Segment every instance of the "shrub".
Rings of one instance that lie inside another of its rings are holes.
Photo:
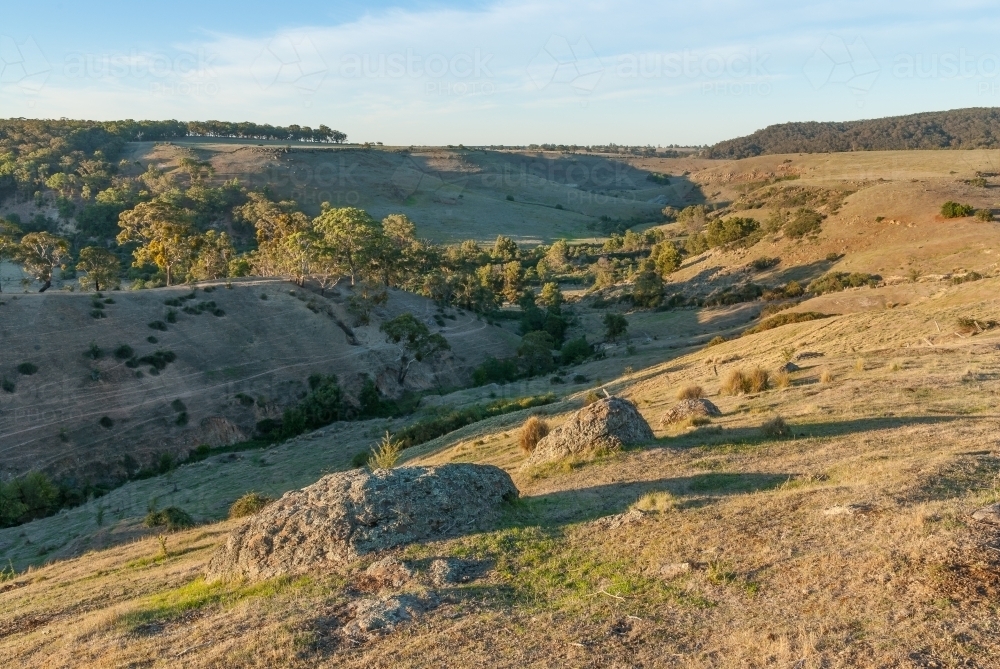
[[[30,376],[34,374],[38,371],[38,367],[32,363],[28,362],[23,362],[17,366],[17,370],[19,374],[26,376]]]
[[[473,371],[473,380],[476,386],[480,386],[489,383],[504,383],[516,380],[519,375],[517,360],[513,358],[498,359],[491,356],[485,360],[482,364]]]
[[[974,271],[970,271],[963,275],[952,277],[951,281],[953,285],[959,285],[967,282],[971,282],[981,280],[984,276]]]
[[[521,429],[519,435],[519,446],[524,453],[529,454],[533,452],[538,442],[548,434],[550,430],[549,426],[546,421],[536,416],[531,416],[524,424]]]
[[[195,522],[191,516],[180,508],[171,506],[159,511],[150,511],[145,518],[144,523],[147,527],[164,527],[169,531],[175,531],[194,526]]]
[[[962,204],[952,201],[947,201],[942,206],[940,212],[942,217],[948,219],[966,217],[972,215],[974,208],[970,205]]]
[[[704,397],[704,392],[702,387],[698,385],[689,385],[679,390],[676,395],[676,398],[680,401],[692,399],[699,399]]]
[[[158,339],[154,336],[151,336],[147,337],[147,342],[153,344],[154,344],[158,343]]]
[[[760,426],[761,433],[764,437],[774,439],[788,437],[792,434],[790,429],[782,418],[779,416],[768,420]]]
[[[167,325],[162,321],[157,320],[152,322],[148,323],[148,327],[155,330],[162,331],[167,331]]]
[[[781,369],[774,374],[773,379],[775,387],[780,388],[788,388],[791,384],[791,374],[785,369]]]
[[[171,404],[172,409],[177,413],[181,413],[186,411],[186,406],[183,401],[179,399],[175,399]]]
[[[371,451],[371,455],[368,460],[368,464],[373,470],[378,469],[392,469],[398,460],[403,446],[403,442],[395,438],[387,431],[381,441]]]
[[[990,222],[994,220],[994,216],[992,211],[988,209],[981,209],[976,211],[975,215],[976,219],[982,221],[986,222]]]
[[[564,343],[560,350],[560,362],[564,365],[573,365],[582,362],[591,356],[592,352],[592,347],[587,341],[585,335],[576,339],[570,340]]]
[[[572,379],[573,383],[579,384],[580,383],[586,383],[589,379],[585,375],[581,374],[576,374]]]
[[[230,507],[228,518],[233,519],[243,518],[255,514],[274,501],[272,498],[255,492],[248,492],[236,500]]]
[[[751,267],[756,271],[760,272],[772,268],[780,263],[780,258],[776,258],[760,257],[750,262]]]
[[[707,347],[712,347],[721,344],[725,343],[727,340],[723,337],[721,335],[717,335],[712,339],[708,342]]]
[[[604,317],[603,322],[605,329],[605,338],[609,341],[614,341],[618,338],[625,335],[627,331],[628,325],[627,319],[620,314],[608,313]]]
[[[175,361],[177,356],[174,352],[161,350],[149,355],[136,359],[137,364],[148,364],[158,372],[166,368],[167,365]]]
[[[178,426],[182,427],[187,425],[189,421],[189,417],[186,411],[178,414],[175,423]]]
[[[998,327],[998,322],[994,320],[977,319],[968,317],[960,317],[957,322],[960,332],[973,335]]]
[[[0,388],[5,392],[10,393],[14,393],[16,390],[16,384],[12,381],[4,377],[0,382]]]
[[[783,225],[782,229],[785,235],[792,238],[800,238],[810,234],[820,233],[823,216],[814,210],[802,208],[798,210],[792,218]]]
[[[742,369],[730,371],[723,381],[721,389],[722,393],[728,395],[750,394],[762,392],[768,389],[770,381],[770,377],[767,371],[759,367],[753,369],[748,372]]]
[[[828,318],[828,315],[817,312],[795,312],[791,313],[781,313],[766,319],[757,325],[744,331],[741,336],[745,336],[765,331],[789,324],[812,321],[817,319]]]
[[[254,406],[255,402],[254,398],[244,393],[238,393],[234,396],[239,402],[243,406]]]
[[[90,316],[95,319],[102,319],[107,317],[103,311],[95,309],[90,312]]]
[[[586,407],[602,399],[602,396],[594,390],[589,390],[584,398],[584,403]]]
[[[113,419],[108,416],[104,416],[98,420],[99,425],[105,429],[109,429],[113,427],[115,423]]]
[[[122,344],[117,347],[114,352],[115,358],[122,360],[127,360],[131,358],[135,355],[134,350],[130,346],[126,344]]]
[[[90,358],[93,360],[97,360],[103,357],[103,351],[95,342],[91,342],[86,352],[85,351],[85,356]]]
[[[808,291],[817,295],[834,292],[839,292],[851,287],[876,287],[881,280],[881,276],[862,273],[831,272],[811,282],[808,286]]]
[[[718,219],[711,221],[706,230],[705,237],[709,247],[715,247],[745,239],[759,231],[760,227],[759,223],[751,218],[732,217],[724,220]]]
[[[166,321],[172,324],[177,322],[177,311],[173,309],[168,309],[166,316]]]

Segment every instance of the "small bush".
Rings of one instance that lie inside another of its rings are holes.
[[[115,358],[122,360],[127,360],[131,358],[135,355],[134,350],[130,346],[126,344],[122,344],[115,349],[114,354]]]
[[[820,233],[823,216],[814,210],[804,208],[799,210],[790,220],[783,225],[782,229],[785,235],[792,238],[800,238],[812,234]]]
[[[773,382],[775,387],[784,389],[791,385],[791,375],[787,370],[781,369],[773,375]]]
[[[761,272],[776,266],[780,263],[780,258],[776,258],[760,257],[750,262],[751,267],[757,272]]]
[[[721,389],[722,393],[728,395],[750,394],[762,392],[768,389],[770,382],[770,377],[767,371],[759,367],[748,371],[742,370],[731,370],[723,381]]]
[[[962,204],[952,201],[948,201],[943,204],[940,211],[942,217],[948,219],[967,217],[973,214],[974,208],[970,205]]]
[[[818,295],[846,290],[846,289],[866,286],[876,288],[881,280],[881,276],[862,273],[831,272],[813,281],[808,285],[807,290],[812,293]]]
[[[90,316],[95,319],[102,319],[107,317],[103,311],[94,309],[90,312]]]
[[[179,399],[175,399],[171,404],[172,409],[176,412],[179,413],[185,412],[187,408],[183,401]]]
[[[177,322],[177,311],[173,309],[168,309],[166,316],[166,322],[173,324]]]
[[[254,398],[244,393],[239,393],[234,396],[240,403],[241,405],[246,407],[253,406],[255,402]]]
[[[584,399],[584,405],[588,406],[602,399],[602,396],[595,391],[596,390],[592,390],[587,392]]]
[[[839,261],[844,255],[836,252],[829,252],[825,257],[826,261],[831,263]]]
[[[760,429],[763,436],[767,438],[774,439],[788,437],[792,434],[790,429],[782,418],[778,416],[763,423]]]
[[[103,357],[103,351],[95,342],[91,342],[86,352],[85,351],[85,356],[90,358],[93,360],[97,360]]]
[[[977,220],[985,222],[990,222],[994,220],[994,216],[991,210],[987,209],[981,209],[976,211],[975,216]]]
[[[702,387],[698,385],[690,385],[680,389],[675,396],[680,401],[694,399],[700,399],[704,397],[704,392]]]
[[[255,492],[248,492],[235,501],[230,507],[228,518],[233,519],[244,518],[255,514],[274,501],[272,498]]]
[[[167,325],[162,321],[157,320],[152,322],[148,323],[148,327],[155,330],[162,331],[167,331]]]
[[[357,468],[363,467],[368,465],[371,455],[371,451],[363,451],[354,455],[351,461],[352,467]]]
[[[981,280],[984,276],[974,271],[970,271],[963,275],[952,277],[951,281],[953,285],[959,285],[967,282],[971,282]]]
[[[586,383],[589,379],[585,375],[581,374],[576,374],[572,379],[573,383],[578,384],[582,383]]]
[[[147,342],[154,344],[158,343],[158,339],[154,336],[151,336],[147,337]]]
[[[975,335],[995,328],[1000,324],[994,320],[977,319],[968,317],[960,317],[957,322],[960,333]]]
[[[14,393],[16,390],[16,384],[12,381],[4,377],[0,382],[0,388],[5,392],[10,393]]]
[[[30,376],[34,374],[38,371],[38,367],[32,363],[28,362],[25,362],[18,365],[17,368],[18,373],[25,376]]]
[[[789,324],[805,322],[830,317],[829,315],[816,312],[793,312],[791,313],[781,313],[766,319],[757,325],[744,331],[740,336],[745,336],[765,331]]]
[[[403,447],[403,442],[395,438],[387,431],[381,441],[377,444],[377,448],[373,446],[369,460],[369,465],[373,470],[380,469],[392,469],[398,460]]]
[[[529,454],[533,452],[538,442],[550,433],[550,428],[546,421],[536,416],[531,416],[524,424],[521,429],[519,435],[519,446],[524,453]]]
[[[182,427],[187,425],[189,421],[189,417],[186,411],[178,414],[175,423],[178,426]]]
[[[720,335],[716,336],[708,342],[707,347],[712,347],[721,344],[725,343],[727,340]]]
[[[195,522],[191,516],[180,508],[171,506],[159,511],[150,511],[145,518],[144,523],[147,527],[164,527],[169,531],[175,531],[194,526]]]
[[[98,420],[99,425],[105,429],[109,429],[113,427],[115,423],[113,419],[108,416],[104,416]]]

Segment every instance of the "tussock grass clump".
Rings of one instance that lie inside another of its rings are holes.
[[[661,491],[647,493],[641,496],[631,507],[644,512],[657,512],[661,513],[670,511],[677,507],[678,499],[668,491]]]
[[[711,347],[719,345],[724,343],[728,340],[721,336],[716,336],[711,340],[707,343],[706,347]]]
[[[827,384],[832,383],[834,379],[834,376],[831,370],[825,367],[821,372],[819,379],[820,383]]]
[[[722,382],[721,392],[726,395],[755,394],[767,390],[770,386],[770,374],[765,370],[759,367],[747,371],[742,369],[730,371]]]
[[[866,364],[864,358],[858,357],[855,362],[855,370],[858,372],[864,372],[866,368]]]
[[[251,491],[238,498],[230,507],[228,518],[233,519],[243,518],[255,514],[275,500],[267,496]]]
[[[596,390],[588,391],[584,398],[584,405],[588,406],[600,400],[601,396]]]
[[[376,446],[372,448],[370,457],[368,459],[368,464],[373,470],[382,469],[392,469],[395,465],[399,458],[403,447],[403,442],[395,438],[387,431],[382,439]]]
[[[519,435],[519,446],[524,453],[529,454],[533,452],[538,442],[550,433],[550,428],[547,422],[537,416],[531,416],[524,424],[521,429]]]
[[[779,415],[764,422],[761,426],[760,430],[762,435],[766,438],[774,439],[788,437],[792,434],[791,430],[784,420]]]
[[[177,507],[172,506],[158,511],[150,511],[144,519],[144,524],[148,527],[164,527],[169,531],[175,531],[196,525],[193,519],[188,513]]]
[[[789,387],[791,384],[791,374],[785,369],[779,369],[773,376],[773,383],[775,387],[783,389]]]
[[[698,385],[688,385],[678,391],[676,397],[678,401],[682,401],[692,399],[700,399],[704,397],[704,391],[702,387]]]

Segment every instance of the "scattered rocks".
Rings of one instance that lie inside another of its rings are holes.
[[[670,580],[691,572],[692,570],[692,566],[690,562],[682,562],[680,563],[669,563],[661,565],[659,569],[659,576],[667,580]]]
[[[683,400],[671,408],[660,418],[660,426],[667,426],[681,422],[691,417],[701,416],[702,417],[717,417],[723,415],[716,405],[707,399],[700,398]]]
[[[1000,526],[1000,502],[977,510],[972,514],[972,518],[976,521],[991,525]]]
[[[633,508],[623,513],[601,518],[593,522],[594,525],[604,529],[616,529],[620,527],[630,525],[641,522],[645,517],[645,513],[638,509]]]
[[[343,634],[354,641],[363,642],[384,634],[388,634],[400,625],[409,622],[439,605],[436,596],[431,594],[426,597],[420,597],[412,595],[396,595],[387,597],[362,599],[351,603],[348,608],[348,615],[350,619],[343,628]]]
[[[794,363],[789,361],[783,365],[779,366],[778,371],[791,373],[799,371],[800,367]]]
[[[850,516],[870,511],[871,509],[870,505],[860,504],[850,504],[846,505],[834,506],[823,510],[823,515],[830,516]]]
[[[631,401],[617,397],[607,397],[599,400],[580,410],[567,422],[556,428],[540,441],[528,460],[528,464],[560,459],[572,455],[603,450],[616,450],[625,445],[640,443],[654,439],[653,431]]]
[[[402,586],[413,578],[414,572],[403,562],[393,556],[387,556],[371,564],[365,571],[365,575],[370,583],[378,588],[398,588]]]
[[[437,586],[453,585],[468,582],[481,576],[488,566],[484,563],[479,561],[453,558],[440,558],[431,562],[429,569],[429,575],[432,583]]]
[[[467,464],[449,464],[436,467],[410,467],[377,471],[355,470],[330,475],[301,490],[289,492],[235,529],[210,560],[206,573],[209,580],[240,578],[258,580],[351,562],[360,556],[423,540],[433,540],[488,528],[500,512],[502,503],[518,498],[518,491],[507,473],[494,466]],[[390,570],[388,563],[377,569]]]

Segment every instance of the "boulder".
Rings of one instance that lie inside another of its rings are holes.
[[[660,422],[661,427],[681,422],[691,417],[699,416],[710,417],[722,416],[721,412],[714,403],[704,398],[683,400],[671,408],[661,417]]]
[[[1000,526],[1000,502],[977,510],[972,514],[972,518],[976,521],[991,525]]]
[[[518,498],[518,491],[507,472],[491,465],[448,464],[435,467],[407,467],[388,470],[357,470],[332,474],[305,488],[290,492],[238,526],[212,557],[206,571],[208,580],[243,578],[257,580],[350,563],[362,555],[377,553],[397,546],[425,540],[434,540],[489,527],[499,514],[503,502]]]
[[[599,400],[581,409],[568,421],[555,429],[539,441],[528,460],[528,464],[560,459],[567,456],[602,450],[615,450],[627,445],[654,440],[653,431],[632,402],[618,397],[608,397]]]

